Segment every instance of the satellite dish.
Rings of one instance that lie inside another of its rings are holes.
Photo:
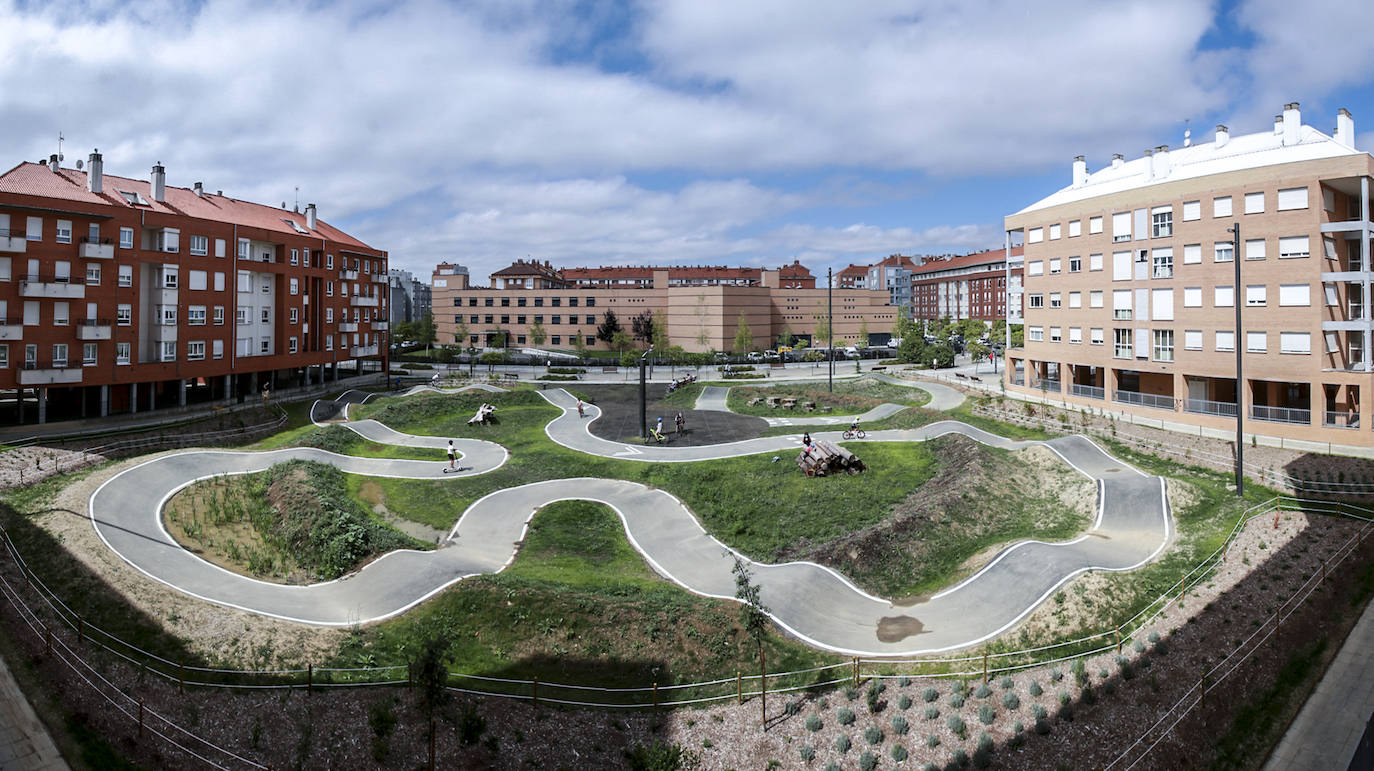
[[[76,168],[79,170],[83,169],[84,162],[83,161],[78,159],[76,162]]]

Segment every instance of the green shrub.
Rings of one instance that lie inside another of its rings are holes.
[[[819,730],[824,726],[820,718],[817,714],[811,714],[806,718],[805,725],[808,730],[814,732]]]
[[[898,704],[899,708],[903,710],[910,708],[912,701],[909,695],[904,694],[899,697]]]
[[[963,719],[957,715],[952,715],[947,718],[946,725],[951,731],[962,739],[966,736],[967,727]]]
[[[982,723],[986,725],[990,725],[994,721],[996,714],[995,710],[990,705],[984,704],[979,709],[979,718]]]
[[[838,764],[833,762],[829,762],[825,767],[825,771],[843,771],[842,767]]]
[[[1005,692],[1002,701],[1004,708],[1011,710],[1015,710],[1019,708],[1020,704],[1019,697],[1013,692]]]
[[[800,713],[801,705],[800,700],[789,700],[785,706],[785,713],[789,716],[794,716]]]
[[[952,754],[951,763],[957,767],[964,767],[968,765],[969,761],[969,757],[967,752],[961,748],[958,748]]]
[[[1063,677],[1063,673],[1057,668],[1050,670],[1050,677],[1051,681],[1056,682],[1061,681]]]
[[[892,727],[895,733],[900,736],[905,735],[909,732],[910,728],[909,724],[905,717],[899,715],[894,717],[891,722]]]
[[[1072,666],[1072,672],[1077,683],[1081,686],[1087,679],[1086,667],[1083,660],[1079,659],[1074,662]]]
[[[1008,676],[1004,676],[1001,680],[1001,687],[1005,690],[1011,690],[1014,686],[1014,682],[1012,677]]]
[[[847,707],[841,707],[837,712],[837,720],[840,725],[852,725],[855,721],[855,713]]]
[[[877,758],[872,752],[866,750],[860,755],[859,766],[862,771],[874,771],[877,765]]]
[[[698,762],[697,755],[675,744],[655,742],[647,745],[639,743],[625,753],[628,763],[628,767],[634,771],[674,771],[678,769],[695,767]]]
[[[1045,707],[1039,704],[1034,704],[1032,707],[1032,715],[1034,719],[1042,719],[1046,717],[1047,713]]]
[[[864,732],[864,737],[866,742],[871,745],[881,744],[884,739],[884,735],[881,729],[876,726],[869,726]]]
[[[930,705],[925,708],[925,718],[928,720],[933,720],[938,718],[940,713],[938,707]]]
[[[868,689],[866,695],[866,701],[870,713],[876,713],[881,711],[884,705],[879,700],[882,693],[886,690],[886,686],[879,682],[874,682]]]
[[[926,687],[922,692],[922,697],[924,701],[928,703],[936,701],[938,698],[938,692],[936,688],[932,687]]]
[[[949,706],[956,709],[964,707],[965,699],[963,695],[959,693],[953,693],[948,700]]]
[[[991,688],[985,683],[979,685],[974,694],[976,698],[986,698],[991,695]]]
[[[1029,686],[1028,692],[1033,697],[1040,697],[1043,693],[1043,688],[1039,685],[1038,681],[1032,681]]]
[[[840,735],[835,742],[835,749],[842,754],[847,753],[852,745],[850,739],[845,735]]]
[[[799,755],[803,761],[809,763],[815,758],[815,752],[814,748],[808,745],[804,745],[799,750]]]
[[[847,686],[844,690],[845,695],[848,700],[853,701],[858,697],[858,693],[857,689],[851,686]]]
[[[1018,720],[1019,721],[1014,722],[1012,729],[1014,734],[1021,734],[1024,730],[1024,726],[1022,722]]]
[[[1050,733],[1050,725],[1047,719],[1041,718],[1035,721],[1034,729],[1037,734],[1043,736]]]
[[[936,734],[930,734],[926,741],[928,747],[933,749],[939,746],[941,742],[940,737]]]
[[[899,686],[904,688],[909,686],[911,683],[911,678],[904,676],[899,679]]]
[[[891,751],[891,756],[895,762],[901,763],[908,758],[908,752],[901,744],[893,744]]]
[[[1137,653],[1143,653],[1145,650],[1145,644],[1138,639],[1134,641],[1132,648]]]
[[[1074,718],[1074,709],[1072,703],[1065,703],[1059,708],[1058,713],[1059,719],[1068,722],[1072,722]]]
[[[1152,644],[1157,644],[1160,640],[1160,634],[1156,631],[1151,631],[1147,637],[1148,641]]]

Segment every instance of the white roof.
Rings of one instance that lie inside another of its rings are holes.
[[[1307,125],[1301,125],[1298,143],[1286,146],[1282,142],[1282,133],[1264,132],[1233,137],[1219,149],[1213,141],[1168,151],[1170,168],[1168,175],[1149,178],[1148,171],[1154,158],[1148,156],[1128,161],[1115,168],[1108,166],[1090,174],[1082,186],[1069,186],[1017,212],[1021,214],[1073,202],[1169,182],[1279,164],[1361,154],[1356,150]]]

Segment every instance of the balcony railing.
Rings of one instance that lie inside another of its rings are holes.
[[[29,273],[20,283],[20,296],[28,298],[80,299],[85,297],[84,276],[75,282],[70,274],[59,275],[55,273]]]
[[[0,229],[0,252],[7,253],[25,253],[27,246],[26,231],[18,230],[14,230]]]
[[[1010,384],[1017,386],[1023,386],[1025,383],[1025,377],[1021,374],[1017,373],[1010,376]]]
[[[1057,379],[1040,378],[1032,381],[1031,387],[1039,390],[1057,393],[1061,391],[1061,381]]]
[[[1075,383],[1071,385],[1071,394],[1077,396],[1096,399],[1105,399],[1105,389],[1102,387]]]
[[[339,322],[338,327],[339,332],[349,333],[358,331],[358,322]]]
[[[356,346],[352,347],[350,352],[352,357],[356,358],[374,356],[379,355],[379,346],[374,344],[369,346]]]
[[[1355,412],[1324,410],[1324,426],[1329,428],[1356,429],[1360,428],[1360,414]]]
[[[110,340],[112,335],[112,321],[108,319],[82,319],[76,321],[77,331],[77,339],[85,341],[97,341]]]
[[[16,341],[22,339],[23,333],[23,319],[20,317],[12,317],[8,318],[0,318],[0,341]]]
[[[1171,395],[1162,395],[1122,390],[1118,389],[1113,392],[1113,402],[1139,405],[1159,409],[1174,410],[1174,400]]]
[[[18,374],[19,385],[33,385],[69,384],[82,382],[82,370],[79,363],[70,363],[67,359],[42,362],[34,360],[24,361],[22,370]]]
[[[389,328],[389,322],[385,320],[375,320],[372,322],[372,329],[378,331],[387,331]]]
[[[1233,402],[1225,402],[1190,398],[1185,401],[1184,410],[1191,413],[1216,415],[1227,417],[1236,417],[1238,410],[1237,404]]]
[[[379,298],[375,296],[357,295],[350,296],[350,304],[355,307],[379,307]]]
[[[345,280],[357,280],[359,274],[357,270],[347,269],[340,270],[340,279]]]
[[[1260,405],[1252,405],[1250,411],[1250,417],[1256,420],[1295,424],[1311,424],[1311,409],[1275,407]]]

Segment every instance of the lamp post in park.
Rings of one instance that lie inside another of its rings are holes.
[[[639,409],[641,424],[641,437],[648,439],[647,418],[646,383],[646,360],[648,355],[653,352],[654,348],[652,343],[639,360]]]

